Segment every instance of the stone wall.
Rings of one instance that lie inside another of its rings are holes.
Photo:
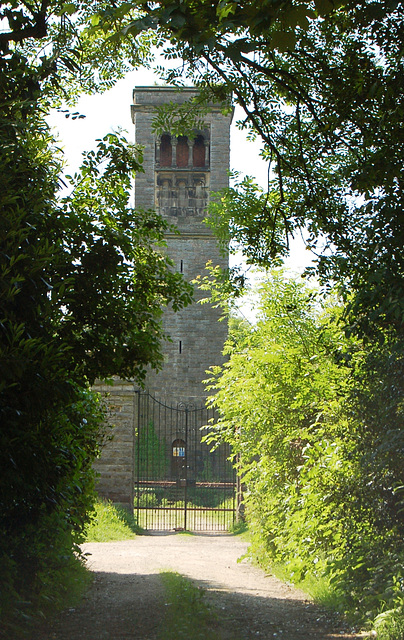
[[[134,471],[133,467],[134,447],[135,412],[134,410],[136,398],[133,383],[116,379],[113,386],[106,385],[99,381],[95,384],[94,389],[102,395],[108,408],[108,423],[113,427],[108,433],[111,437],[104,446],[101,458],[94,465],[95,471],[99,474],[97,489],[99,495],[106,497],[114,502],[123,504],[128,506],[133,504]]]

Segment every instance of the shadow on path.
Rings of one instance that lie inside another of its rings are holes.
[[[95,572],[93,585],[79,607],[65,612],[48,628],[43,628],[41,633],[37,633],[32,640],[160,640],[164,638],[164,614],[168,603],[158,574],[145,575],[102,572]],[[206,590],[206,597],[216,621],[213,625],[217,633],[217,640],[248,640],[257,638],[279,640],[328,640],[353,638],[358,637],[340,629],[337,620],[333,619],[309,602],[258,596],[253,594],[232,592],[222,589],[214,583],[197,580],[197,584]]]

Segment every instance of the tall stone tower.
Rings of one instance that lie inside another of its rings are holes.
[[[166,234],[167,251],[177,269],[188,281],[192,281],[196,276],[206,274],[205,265],[209,261],[224,268],[228,266],[228,259],[219,253],[215,237],[204,222],[210,191],[218,191],[228,186],[231,115],[222,115],[221,106],[212,104],[204,120],[204,128],[194,132],[193,137],[175,137],[166,132],[159,136],[153,135],[152,123],[156,113],[156,107],[166,103],[183,103],[198,94],[194,88],[184,88],[179,91],[172,87],[135,87],[133,94],[132,116],[135,127],[136,142],[144,147],[144,173],[137,176],[135,182],[135,207],[145,209],[154,209],[178,228],[180,234]],[[175,314],[168,308],[164,315],[164,326],[173,341],[164,345],[165,363],[162,371],[157,374],[150,373],[146,384],[147,390],[161,401],[169,403],[194,400],[202,402],[205,395],[203,380],[209,366],[223,363],[222,351],[227,332],[226,322],[219,322],[220,311],[208,305],[194,304]],[[204,296],[195,289],[196,301]]]
[[[133,94],[132,117],[135,127],[136,143],[143,146],[144,172],[137,175],[135,181],[135,208],[156,210],[179,230],[180,234],[168,233],[166,237],[167,251],[174,263],[174,267],[190,282],[197,276],[206,273],[205,266],[208,261],[225,268],[229,260],[219,252],[215,237],[203,221],[211,191],[218,191],[228,186],[231,115],[223,115],[220,105],[212,104],[204,119],[203,129],[194,132],[192,137],[174,137],[168,131],[156,137],[152,126],[157,107],[168,102],[183,103],[198,93],[195,88],[184,88],[180,91],[167,87],[135,87]],[[220,311],[208,305],[195,303],[176,313],[167,307],[163,318],[164,328],[173,341],[163,344],[164,368],[157,373],[150,371],[146,381],[146,389],[162,404],[173,405],[183,403],[203,405],[206,395],[203,383],[208,367],[223,364],[222,348],[227,335],[226,322],[219,322]],[[135,478],[135,436],[138,421],[137,388],[130,381],[116,380],[112,388],[96,384],[96,390],[107,394],[111,422],[114,426],[112,441],[107,443],[95,467],[99,474],[97,490],[99,494],[117,502],[133,506],[133,493]],[[195,300],[204,296],[195,289]]]

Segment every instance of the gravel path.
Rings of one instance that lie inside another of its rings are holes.
[[[346,640],[365,637],[349,633],[340,623],[309,602],[303,593],[254,567],[247,560],[237,561],[247,550],[247,543],[238,537],[225,534],[213,535],[202,534],[198,535],[161,534],[138,536],[134,540],[106,543],[86,543],[82,548],[88,555],[88,563],[95,576],[93,585],[80,607],[66,612],[48,629],[34,639],[43,640],[158,640],[166,604],[158,572],[167,570],[176,571],[192,579],[207,591],[207,598],[214,608],[218,609],[223,623],[218,630],[218,640],[272,639],[281,640],[330,640],[338,638]]]

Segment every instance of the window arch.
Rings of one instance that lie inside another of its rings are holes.
[[[189,157],[189,153],[188,138],[185,136],[179,136],[177,143],[176,155],[177,161],[177,167],[188,167]]]
[[[171,474],[174,479],[179,479],[187,476],[183,475],[186,473],[186,442],[182,439],[175,439],[172,444],[171,469]]]
[[[205,167],[205,141],[203,135],[197,135],[194,141],[193,150],[193,167]]]
[[[160,149],[160,166],[164,166],[169,167],[172,165],[172,150],[171,135],[165,134],[161,136]]]

